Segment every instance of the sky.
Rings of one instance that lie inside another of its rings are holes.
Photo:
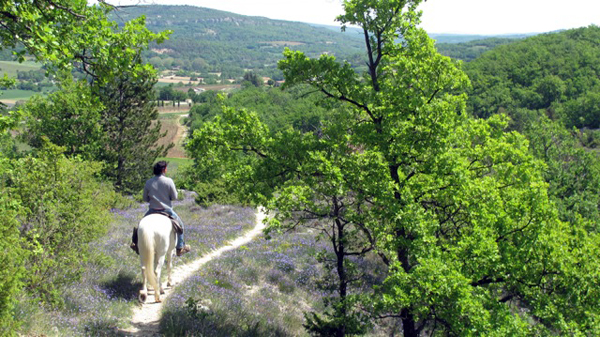
[[[429,33],[496,35],[522,33],[540,33],[563,29],[576,28],[593,24],[600,25],[600,0],[505,0],[501,1],[487,0],[428,0],[419,7],[423,10],[422,27]],[[344,11],[340,0],[109,0],[108,3],[125,5],[136,4],[185,4],[222,10],[244,15],[261,16],[273,19],[332,25],[338,25],[333,19]]]

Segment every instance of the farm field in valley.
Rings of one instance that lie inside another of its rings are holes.
[[[161,113],[159,119],[161,123],[161,132],[166,132],[167,134],[159,140],[158,145],[165,145],[174,144],[167,154],[167,157],[174,158],[187,158],[183,146],[183,141],[185,137],[186,129],[183,124],[183,120],[187,115],[187,110],[181,110],[183,111],[172,113]]]
[[[10,77],[16,77],[18,71],[26,71],[37,70],[41,69],[41,64],[30,61],[26,61],[21,63],[14,61],[0,61],[0,77],[6,74]]]

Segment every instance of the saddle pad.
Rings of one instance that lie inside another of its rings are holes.
[[[167,217],[171,220],[173,228],[176,232],[178,234],[183,234],[183,229],[182,227],[177,220],[169,215],[168,213],[164,212],[157,211],[152,213],[153,214],[158,214],[163,215]]]

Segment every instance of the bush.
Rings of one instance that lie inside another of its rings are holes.
[[[26,288],[35,296],[39,296],[42,301],[54,305],[61,306],[61,297],[58,290],[60,286],[78,279],[83,269],[83,262],[88,255],[86,244],[104,232],[109,221],[109,207],[115,198],[111,188],[98,182],[96,177],[101,168],[100,164],[87,162],[76,159],[67,159],[62,153],[62,148],[46,143],[36,154],[12,161],[7,181],[9,199],[22,204],[23,212],[18,218],[21,224],[20,233],[24,243],[24,248],[30,252],[25,262],[27,270],[25,277]]]
[[[15,300],[21,289],[22,283],[22,279],[24,275],[23,260],[25,256],[25,251],[21,248],[21,244],[19,234],[17,216],[21,208],[18,202],[12,199],[8,196],[2,179],[0,183],[0,225],[0,269],[0,335],[4,336],[13,334],[18,323],[14,318],[13,311]],[[7,169],[6,160],[0,160],[0,177],[4,176],[9,172],[3,171]]]

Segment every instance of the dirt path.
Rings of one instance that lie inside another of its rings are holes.
[[[183,148],[183,142],[186,136],[187,132],[187,128],[182,122],[183,118],[189,117],[189,114],[181,114],[177,119],[175,123],[177,127],[177,130],[170,143],[173,143],[175,146],[169,150],[166,157],[179,158],[186,158],[185,150]]]
[[[134,311],[131,321],[132,328],[119,331],[126,336],[160,336],[158,325],[163,304],[171,292],[172,288],[165,288],[165,295],[161,296],[162,303],[155,303],[153,292],[149,292],[147,302],[142,305]],[[175,286],[189,277],[203,265],[227,251],[235,249],[247,243],[262,232],[265,226],[263,222],[265,214],[260,207],[256,214],[256,224],[254,228],[243,236],[237,238],[228,245],[222,247],[202,257],[187,264],[175,268],[172,273],[172,279]],[[166,268],[163,268],[163,273],[166,274]]]

